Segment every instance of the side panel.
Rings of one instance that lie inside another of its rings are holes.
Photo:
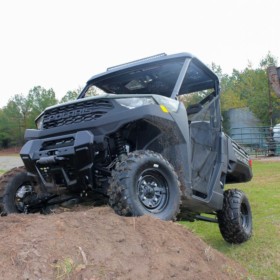
[[[230,138],[226,135],[225,138],[227,139],[228,149],[228,169],[226,179],[226,183],[236,183],[247,182],[251,180],[253,176],[251,167],[250,166],[250,159],[247,153],[236,143]]]

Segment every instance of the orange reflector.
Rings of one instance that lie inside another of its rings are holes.
[[[253,163],[251,158],[250,160],[249,158],[249,165],[252,169],[252,163]]]

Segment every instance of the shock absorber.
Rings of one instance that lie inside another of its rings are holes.
[[[118,156],[121,161],[127,153],[126,151],[125,142],[120,131],[119,131],[115,133],[115,143]]]

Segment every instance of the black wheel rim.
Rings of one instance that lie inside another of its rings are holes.
[[[18,188],[18,189],[15,196],[15,205],[19,212],[25,212],[28,210],[27,207],[32,201],[36,195],[36,194],[33,190],[33,186],[27,183],[22,185]]]
[[[152,170],[147,170],[142,173],[137,183],[138,198],[141,203],[145,208],[147,210],[154,213],[159,212],[165,207],[169,199],[168,185],[164,177],[161,173],[156,170],[150,169]]]
[[[244,229],[244,230],[248,230],[249,228],[250,223],[249,219],[250,221],[249,212],[247,206],[245,203],[242,203],[241,205],[240,214],[241,212],[240,216],[241,224]]]

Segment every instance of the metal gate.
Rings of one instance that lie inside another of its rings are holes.
[[[229,134],[231,138],[239,144],[244,147],[244,148],[250,155],[261,156],[280,156],[280,133],[271,127],[239,127],[237,128],[231,128]]]

